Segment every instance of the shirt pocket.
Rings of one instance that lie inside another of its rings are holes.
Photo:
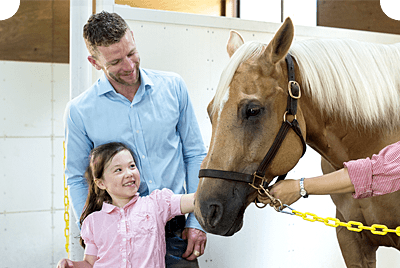
[[[156,220],[153,215],[152,215],[148,213],[143,213],[139,214],[135,213],[136,214],[133,214],[131,219],[130,222],[132,235],[135,237],[146,236],[150,236],[157,232],[156,231],[157,226],[156,224]]]

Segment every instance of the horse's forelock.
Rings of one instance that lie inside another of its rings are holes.
[[[230,59],[227,65],[223,71],[220,78],[219,82],[214,99],[213,104],[211,115],[217,112],[220,113],[229,97],[229,86],[236,71],[240,64],[246,61],[259,58],[263,51],[266,46],[266,44],[254,41],[250,41],[252,42],[247,42],[237,49]]]

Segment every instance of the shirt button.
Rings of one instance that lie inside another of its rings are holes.
[[[120,212],[123,213],[125,211],[122,209],[120,209]]]
[[[136,133],[139,133],[141,131],[137,130],[136,129]]]
[[[123,238],[124,243],[126,240],[126,238]]]
[[[123,259],[123,262],[126,262],[126,259]]]
[[[123,219],[120,221],[123,223],[126,221]]]
[[[145,155],[142,155],[142,159],[145,159]]]
[[[152,183],[152,180],[149,180],[149,183]]]

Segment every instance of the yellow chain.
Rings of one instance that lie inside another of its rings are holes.
[[[64,204],[65,210],[64,214],[65,226],[64,233],[66,240],[65,248],[67,253],[68,253],[68,258],[70,258],[69,253],[69,202],[68,191],[68,187],[66,183],[65,172],[65,161],[66,157],[65,152],[65,142],[63,142],[64,158],[63,156],[64,175]]]
[[[342,222],[336,218],[329,217],[325,218],[319,217],[315,214],[308,212],[304,213],[294,210],[290,211],[295,215],[300,217],[307,221],[314,222],[316,221],[321,222],[328,226],[332,227],[336,227],[341,226],[346,227],[350,231],[361,232],[362,230],[366,230],[371,231],[372,234],[381,235],[385,235],[388,233],[396,233],[400,237],[400,226],[395,229],[389,229],[386,225],[374,224],[371,226],[365,226],[360,222],[352,221],[346,222],[348,223]]]
[[[325,218],[319,217],[315,214],[307,212],[305,213],[300,212],[293,209],[287,205],[282,203],[279,199],[275,198],[270,194],[268,189],[266,189],[261,185],[258,187],[253,186],[255,185],[249,184],[254,188],[258,190],[258,195],[255,201],[257,208],[263,208],[266,206],[260,206],[257,204],[257,200],[266,205],[269,203],[275,210],[279,212],[298,216],[308,221],[313,222],[317,221],[323,223],[327,226],[334,227],[340,227],[338,226],[346,227],[349,231],[360,232],[363,230],[369,230],[372,234],[381,235],[385,235],[388,233],[396,233],[397,236],[400,236],[400,225],[395,229],[389,229],[386,225],[374,224],[371,226],[365,226],[360,222],[353,221],[345,222],[341,222],[339,219],[330,217]],[[287,208],[291,211],[288,212],[283,210]]]

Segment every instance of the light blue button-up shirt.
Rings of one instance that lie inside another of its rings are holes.
[[[115,141],[122,142],[129,146],[135,154],[138,168],[141,174],[141,185],[139,191],[142,195],[147,194],[156,189],[168,188],[177,194],[185,193],[185,186],[188,194],[197,191],[199,169],[206,152],[193,107],[188,94],[187,88],[182,78],[178,74],[144,69],[140,69],[141,84],[132,102],[120,94],[116,92],[104,74],[93,86],[68,103],[65,114],[66,168],[65,173],[72,203],[77,219],[80,218],[88,193],[88,186],[84,174],[89,162],[88,157],[91,150],[102,144]],[[191,212],[186,223],[186,227],[203,230]]]

